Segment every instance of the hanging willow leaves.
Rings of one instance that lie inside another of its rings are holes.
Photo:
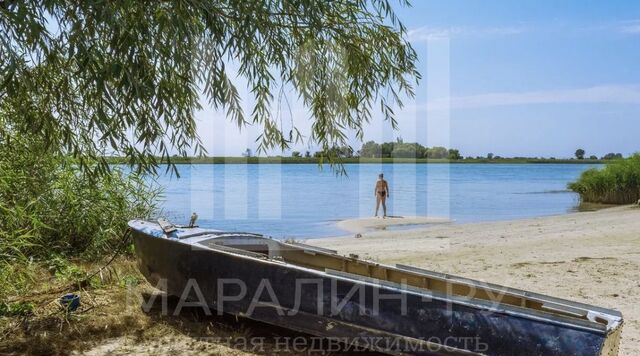
[[[48,149],[74,157],[91,174],[100,175],[109,172],[104,155],[123,155],[142,171],[154,171],[161,161],[170,161],[171,152],[181,155],[204,152],[203,145],[197,134],[194,112],[199,109],[201,92],[214,108],[224,110],[230,119],[241,127],[248,124],[259,125],[262,131],[259,141],[260,149],[285,148],[301,136],[295,128],[285,131],[271,108],[279,87],[290,87],[309,110],[312,129],[309,139],[330,153],[332,147],[345,145],[347,130],[353,130],[361,139],[363,125],[379,107],[383,116],[395,126],[396,120],[392,107],[402,105],[401,98],[413,95],[412,87],[420,76],[415,67],[416,55],[406,39],[405,30],[387,0],[252,0],[220,0],[160,1],[114,0],[77,1],[61,0],[16,1],[0,1],[0,100],[2,116],[0,134],[3,139],[23,133],[42,137]],[[248,84],[253,106],[249,113],[242,110],[240,94],[233,82],[238,75]]]

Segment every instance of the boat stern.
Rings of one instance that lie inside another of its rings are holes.
[[[615,327],[610,329],[604,341],[600,355],[601,356],[617,356],[619,353],[619,345],[621,337],[623,326],[623,322],[621,316],[619,322]]]

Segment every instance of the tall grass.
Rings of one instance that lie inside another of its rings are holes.
[[[584,172],[577,181],[569,184],[568,188],[579,194],[582,201],[585,202],[609,204],[628,204],[637,202],[640,198],[640,152],[628,158],[609,162],[604,169],[590,169]]]
[[[95,260],[113,253],[126,229],[126,222],[133,217],[146,217],[154,211],[158,190],[146,183],[142,177],[115,169],[110,175],[91,178],[84,176],[73,162],[64,157],[48,154],[46,148],[36,139],[14,139],[0,143],[0,288],[26,282],[31,264],[57,259],[82,261]]]

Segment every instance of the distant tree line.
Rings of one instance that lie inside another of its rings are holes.
[[[306,151],[303,153],[299,151],[294,151],[291,153],[291,157],[298,158],[304,157],[309,158],[313,156],[314,158],[327,157],[328,154],[331,154],[332,157],[349,158],[355,157],[357,156],[354,152],[352,148],[348,146],[344,146],[340,147],[335,147],[331,148],[327,151],[319,151],[312,154],[310,151]]]
[[[458,149],[448,149],[444,147],[426,147],[418,143],[406,143],[401,139],[399,139],[395,142],[386,142],[381,144],[371,141],[364,143],[359,153],[360,157],[377,158],[388,158],[392,157],[397,158],[420,158],[443,159],[458,160],[462,158]]]
[[[371,141],[364,143],[359,151],[354,151],[350,146],[343,146],[330,148],[328,153],[322,151],[313,153],[309,152],[292,151],[291,157],[319,157],[326,156],[329,152],[333,157],[348,158],[356,157],[371,158],[416,158],[460,160],[466,159],[471,160],[500,160],[504,159],[519,160],[556,160],[555,157],[546,158],[544,157],[503,157],[490,152],[485,156],[474,156],[463,157],[458,149],[448,149],[440,146],[426,147],[418,143],[405,143],[400,137],[394,142],[390,142],[378,143]],[[576,160],[582,160],[587,159],[592,160],[604,160],[623,159],[622,153],[609,153],[599,158],[595,155],[586,156],[586,151],[583,149],[577,149],[574,154]]]
[[[401,138],[394,142],[387,142],[380,144],[373,141],[366,142],[359,151],[354,151],[352,147],[346,146],[334,147],[329,149],[331,154],[336,157],[345,158],[359,157],[370,158],[420,158],[443,159],[458,160],[463,158],[458,149],[448,149],[444,147],[425,147],[418,143],[404,143]],[[303,153],[299,151],[293,151],[290,157],[317,157],[326,156],[327,152],[318,151],[312,154],[308,151]]]
[[[621,159],[624,157],[621,153],[607,153],[607,154],[601,157],[600,159],[604,160]],[[579,160],[585,159],[586,152],[584,149],[580,148],[578,149],[577,149],[574,155]],[[592,155],[588,158],[592,160],[597,160],[598,158],[596,155]]]

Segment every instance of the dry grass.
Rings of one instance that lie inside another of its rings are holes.
[[[145,301],[149,300],[152,293],[158,293],[140,275],[133,259],[124,257],[117,260],[88,286],[75,290],[55,291],[66,285],[66,281],[60,281],[50,276],[46,278],[46,271],[40,275],[46,282],[34,284],[31,295],[15,295],[8,298],[9,302],[26,301],[34,304],[33,312],[27,316],[9,317],[0,317],[0,354],[56,355],[73,353],[94,355],[111,354],[121,355],[128,354],[223,354],[228,355],[263,354],[300,354],[292,351],[283,352],[276,343],[284,337],[292,339],[309,337],[299,333],[246,319],[229,316],[205,315],[201,308],[183,308],[179,315],[173,315],[178,301],[172,297],[168,299],[168,315],[162,315],[161,298],[157,298],[149,311],[145,312],[142,307]],[[73,291],[81,296],[81,307],[75,312],[68,314],[62,310],[57,301],[60,296]],[[244,342],[245,338],[264,338],[264,348],[260,350],[251,349]],[[88,271],[95,270],[101,266],[88,264],[81,267]]]
[[[137,293],[145,286],[140,282],[141,278],[132,261],[127,259],[119,259],[97,277],[98,281],[93,281],[91,285],[66,288],[68,281],[64,278],[46,274],[46,270],[42,267],[37,276],[38,281],[33,283],[31,293],[10,296],[6,299],[10,303],[31,303],[34,310],[26,315],[0,318],[0,353],[63,354],[73,350],[82,349],[88,342],[121,335],[125,333],[143,330],[146,325],[144,316],[127,306],[132,293]],[[58,303],[60,296],[68,292],[73,292],[81,296],[81,306],[77,311],[67,314]],[[99,267],[88,264],[80,267],[88,270]]]

